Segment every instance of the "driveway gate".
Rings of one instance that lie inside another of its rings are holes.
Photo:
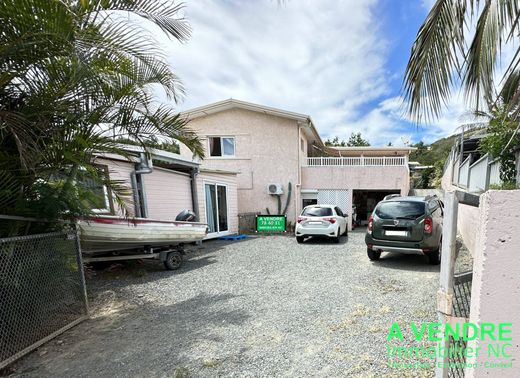
[[[88,314],[88,308],[85,283],[78,237],[75,232],[54,232],[50,233],[0,239],[0,369],[85,319]]]

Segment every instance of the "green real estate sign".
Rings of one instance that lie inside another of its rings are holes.
[[[256,218],[256,228],[257,232],[286,232],[286,216],[282,215],[258,215]]]

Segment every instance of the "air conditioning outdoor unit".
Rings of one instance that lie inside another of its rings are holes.
[[[283,188],[282,184],[273,183],[269,183],[271,184],[268,184],[267,189],[268,194],[273,195],[279,195],[283,194]]]

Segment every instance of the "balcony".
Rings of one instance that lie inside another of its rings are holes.
[[[384,166],[397,167],[407,167],[407,157],[401,156],[384,156],[382,157],[308,157],[306,160],[306,166],[309,167],[380,167]]]

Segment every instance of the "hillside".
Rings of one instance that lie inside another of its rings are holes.
[[[441,164],[437,162],[442,162],[442,166],[447,157],[454,143],[455,139],[459,137],[459,133],[445,138],[440,139],[436,141],[429,145],[427,145],[422,142],[412,145],[412,147],[416,147],[418,149],[410,154],[410,161],[416,161],[424,165],[430,165]]]

